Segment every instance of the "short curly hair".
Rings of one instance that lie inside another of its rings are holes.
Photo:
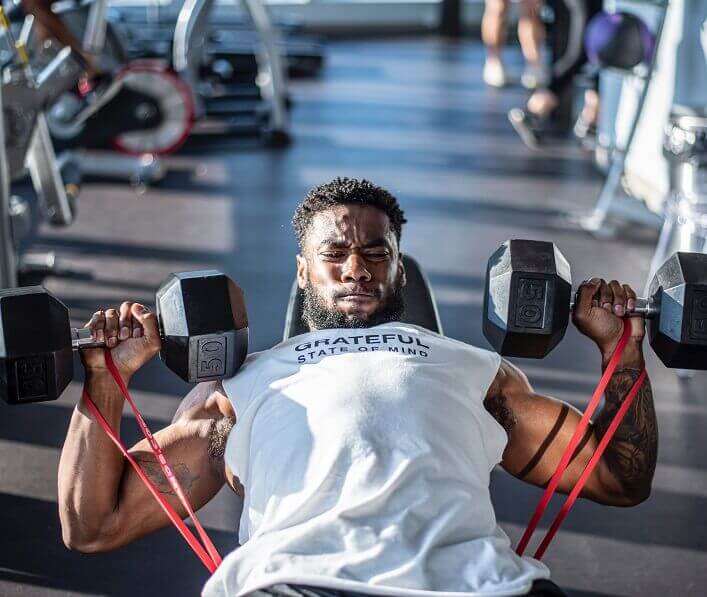
[[[304,246],[305,238],[313,218],[319,212],[343,204],[350,204],[376,207],[387,215],[398,244],[400,243],[402,227],[406,222],[403,211],[400,207],[396,198],[386,190],[364,179],[357,179],[338,177],[332,181],[313,188],[296,208],[292,223],[301,250]]]

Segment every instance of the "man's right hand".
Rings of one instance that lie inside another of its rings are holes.
[[[143,305],[138,303],[124,302],[119,309],[109,309],[105,311],[97,311],[84,327],[90,329],[94,339],[106,342],[106,347],[111,351],[111,356],[123,379],[127,383],[135,372],[160,351],[161,343],[156,315]],[[87,374],[104,373],[107,369],[103,347],[94,349],[85,349],[81,351],[81,358]]]

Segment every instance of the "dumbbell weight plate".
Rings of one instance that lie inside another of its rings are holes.
[[[649,287],[649,292],[660,305],[660,316],[648,322],[648,335],[651,346],[663,363],[670,368],[691,369],[707,369],[707,255],[695,253],[676,253],[667,259],[657,271]]]
[[[553,243],[543,241],[521,240],[511,240],[504,243],[489,259],[485,284],[483,322],[483,333],[496,351],[507,356],[543,358],[563,339],[569,320],[571,289],[571,274],[568,262]]]
[[[4,290],[0,300],[0,397],[13,404],[53,400],[59,397],[73,377],[73,360],[71,344],[71,333],[68,309],[42,287],[27,287],[15,289]]]
[[[239,287],[225,275],[214,270],[170,275],[157,293],[157,313],[160,323],[162,342],[161,359],[184,380],[195,383],[234,375],[247,355],[248,345],[248,325],[243,294]],[[41,286],[0,290],[0,398],[10,403],[21,403],[53,400],[58,398],[73,378],[73,348],[104,345],[85,337],[86,330],[71,330],[67,307]]]
[[[156,310],[162,335],[162,348],[160,356],[164,363],[182,379],[194,383],[233,376],[247,355],[248,343],[248,325],[243,292],[226,275],[214,270],[201,271],[172,274],[164,281],[156,295]]]

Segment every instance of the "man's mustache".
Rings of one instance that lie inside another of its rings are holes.
[[[345,297],[353,295],[359,295],[370,296],[376,298],[380,298],[381,294],[380,289],[371,289],[361,286],[356,286],[354,287],[346,288],[334,293],[334,298],[336,299]]]

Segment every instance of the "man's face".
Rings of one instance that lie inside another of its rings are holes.
[[[366,327],[400,319],[403,310],[402,291],[406,279],[395,236],[386,213],[376,208],[356,205],[340,205],[318,212],[311,222],[301,255],[297,256],[298,286],[304,290],[304,320],[312,330],[338,327]]]

